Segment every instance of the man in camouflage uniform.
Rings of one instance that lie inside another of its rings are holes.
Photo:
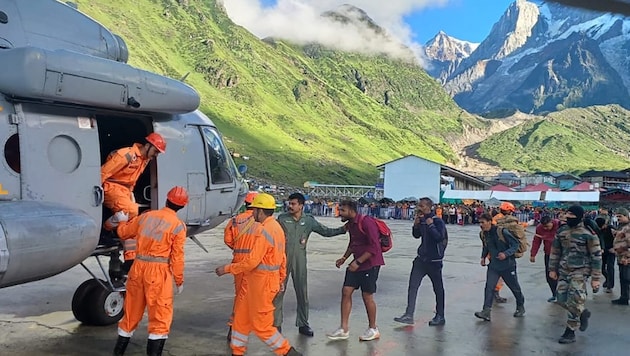
[[[630,277],[630,226],[629,211],[624,208],[616,209],[616,213],[621,228],[616,232],[613,244],[613,249],[616,255],[619,270],[620,286],[621,294],[619,298],[611,301],[613,304],[620,305],[629,305]]]
[[[568,310],[568,317],[567,326],[564,333],[558,341],[562,344],[575,343],[575,330],[585,331],[588,326],[588,322],[591,312],[585,308],[586,290],[586,279],[591,276],[591,286],[595,292],[599,287],[601,274],[601,250],[598,237],[585,228],[583,223],[584,209],[580,206],[575,205],[570,207],[566,213],[567,225],[560,228],[552,245],[549,267],[549,277],[558,280],[557,291],[557,304]]]

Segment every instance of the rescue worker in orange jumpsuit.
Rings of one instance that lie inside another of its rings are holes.
[[[104,191],[104,200],[103,205],[111,210],[114,215],[105,221],[103,228],[110,231],[117,222],[117,213],[121,211],[125,213],[130,220],[139,215],[139,208],[133,196],[133,191],[138,179],[150,161],[160,153],[164,153],[166,148],[166,142],[159,133],[150,133],[146,138],[147,144],[137,143],[130,147],[122,148],[110,153],[106,161],[101,168],[101,181]],[[124,258],[125,262],[124,270],[128,272],[136,253],[136,239],[128,239],[123,242]]]
[[[127,281],[124,308],[124,315],[118,325],[118,339],[114,349],[113,355],[123,355],[133,334],[143,317],[144,311],[148,307],[148,330],[147,355],[160,356],[169,333],[173,315],[173,281],[175,282],[177,295],[182,292],[184,283],[184,247],[186,236],[186,226],[177,216],[177,211],[188,204],[188,194],[183,187],[177,186],[168,191],[166,205],[163,209],[143,213],[135,219],[128,221],[122,212],[117,213],[120,221],[117,228],[118,235],[121,239],[136,238],[138,246],[136,260],[131,269]]]
[[[216,268],[215,272],[219,277],[228,273],[235,275],[242,274],[242,286],[235,301],[231,340],[230,345],[233,355],[239,356],[245,354],[249,335],[252,331],[278,355],[301,356],[273,325],[273,299],[279,291],[286,276],[286,261],[284,232],[273,217],[276,205],[273,196],[262,192],[256,196],[250,206],[255,220],[259,224],[254,224],[251,232],[242,236],[244,250],[248,250],[246,255],[241,261]]]
[[[243,242],[245,241],[242,237],[246,234],[251,234],[253,226],[256,222],[253,216],[253,212],[251,204],[258,192],[252,191],[247,193],[244,201],[246,209],[244,212],[234,216],[226,226],[224,230],[224,242],[229,248],[233,250],[233,256],[232,263],[239,263],[247,254],[247,249]],[[242,274],[234,274],[235,296],[235,301],[239,296],[239,292],[241,288],[242,280]],[[229,330],[227,336],[228,343],[231,339],[231,333],[234,313],[233,311],[228,322]]]
[[[492,222],[493,225],[497,225],[499,220],[503,219],[506,215],[510,215],[517,210],[512,203],[508,202],[502,202],[499,208],[500,212],[493,217]],[[504,284],[502,279],[500,278],[495,288],[495,292],[494,301],[497,303],[506,303],[508,298],[500,297],[500,291]],[[487,257],[490,258],[490,256]]]

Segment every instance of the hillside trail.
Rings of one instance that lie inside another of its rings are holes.
[[[481,119],[490,123],[489,127],[481,129],[477,128],[465,128],[464,133],[460,138],[452,140],[451,144],[460,161],[453,167],[471,175],[483,177],[496,175],[503,170],[498,166],[489,161],[483,159],[477,155],[477,149],[481,143],[490,136],[501,132],[521,124],[527,121],[537,118],[537,116],[518,112],[508,117],[500,119]]]

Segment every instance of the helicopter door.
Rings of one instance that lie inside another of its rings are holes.
[[[21,192],[23,200],[47,201],[77,208],[89,214],[97,223],[101,223],[101,206],[103,198],[103,192],[100,186],[100,158],[99,139],[96,121],[87,111],[34,104],[15,104],[16,113],[19,119],[18,130],[21,159]]]

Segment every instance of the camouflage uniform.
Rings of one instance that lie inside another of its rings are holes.
[[[630,265],[630,224],[625,224],[622,228],[618,233],[618,236],[615,236],[613,244],[613,248],[617,256],[617,260],[619,265]]]
[[[613,248],[616,253],[620,279],[620,288],[621,294],[619,299],[611,302],[614,304],[618,304],[627,305],[630,298],[630,224],[625,224],[615,237],[613,243]]]
[[[560,228],[553,242],[549,265],[549,270],[557,273],[558,277],[557,294],[557,304],[568,310],[568,316],[567,327],[573,331],[580,327],[580,316],[585,309],[586,289],[586,280],[590,275],[594,281],[599,281],[601,274],[601,250],[598,237],[585,228],[582,222],[573,228],[565,225]]]

